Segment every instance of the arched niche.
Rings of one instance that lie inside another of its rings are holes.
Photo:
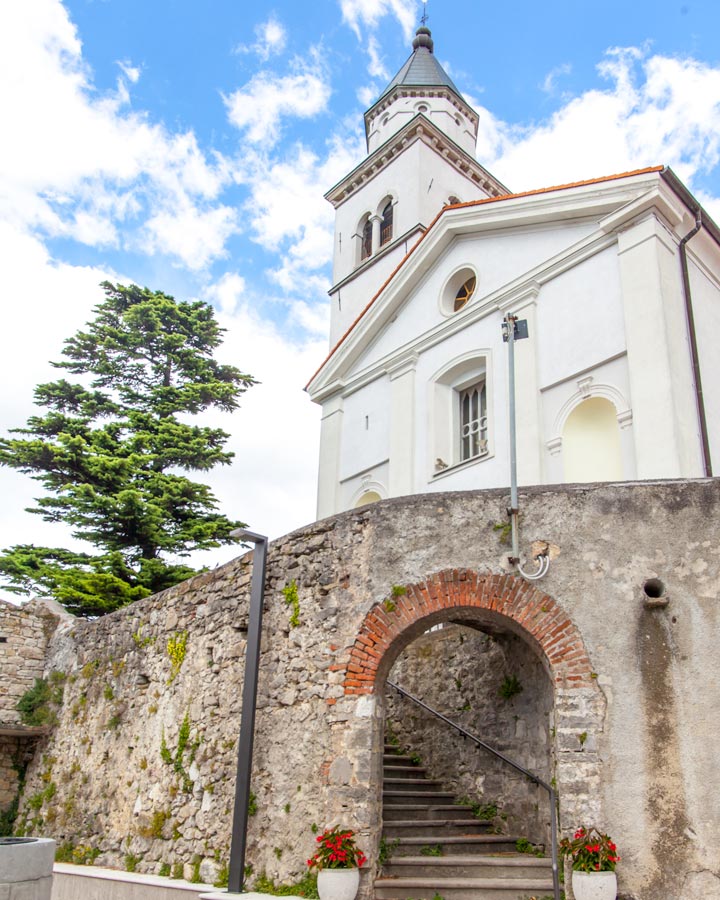
[[[621,440],[616,408],[611,401],[603,397],[590,397],[575,407],[566,419],[562,434],[564,480],[568,483],[585,482],[618,481],[624,478]]]

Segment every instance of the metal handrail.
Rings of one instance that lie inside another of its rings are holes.
[[[453,728],[465,738],[469,739],[483,749],[501,760],[547,791],[549,796],[551,816],[551,845],[554,900],[560,900],[560,891],[558,867],[558,852],[557,813],[556,809],[557,795],[553,787],[535,774],[529,771],[442,714],[394,683],[388,680],[387,685],[431,714]]]

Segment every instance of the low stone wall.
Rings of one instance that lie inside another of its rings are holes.
[[[547,577],[533,587],[511,571],[495,525],[506,520],[507,495],[500,491],[428,495],[385,501],[314,524],[273,543],[269,552],[252,791],[255,811],[250,820],[248,864],[277,881],[298,878],[314,845],[314,830],[339,823],[355,830],[371,860],[360,893],[368,899],[381,828],[381,784],[385,678],[402,652],[437,623],[461,623],[496,635],[510,672],[526,685],[510,723],[499,697],[494,719],[497,736],[530,758],[552,695],[554,726],[542,725],[551,747],[535,762],[554,767],[564,831],[584,821],[608,829],[621,847],[620,896],[642,900],[708,900],[720,891],[715,832],[720,816],[720,795],[708,790],[716,776],[715,734],[720,733],[720,678],[715,662],[720,626],[720,482],[704,481],[525,489],[521,493],[523,553],[535,539],[552,544],[552,563]],[[246,640],[250,555],[95,622],[76,622],[71,631],[57,631],[48,648],[45,668],[66,674],[57,728],[40,746],[28,773],[19,827],[58,838],[66,853],[151,875],[174,868],[213,883],[227,860]],[[490,679],[468,699],[490,715],[496,690]],[[549,693],[530,691],[532,656],[540,661]],[[417,670],[418,693],[433,690],[442,658],[424,676]],[[454,703],[451,691],[437,702]]]

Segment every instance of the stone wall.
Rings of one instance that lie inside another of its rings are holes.
[[[21,718],[16,705],[28,689],[32,688],[36,679],[43,676],[48,640],[66,614],[55,604],[42,601],[35,601],[19,607],[0,600],[0,814],[7,812],[17,797],[22,773],[34,750],[34,739],[31,728],[22,735]]]
[[[388,679],[549,784],[555,773],[550,732],[555,728],[552,684],[537,656],[517,636],[505,634],[490,635],[465,626],[449,625],[419,637],[398,657]],[[538,788],[524,776],[462,736],[446,724],[390,688],[386,693],[386,716],[391,734],[404,746],[420,756],[431,777],[443,782],[444,789],[481,807],[499,830],[541,844],[550,844],[550,820],[548,792]],[[491,817],[491,807],[496,807],[497,813]]]
[[[379,838],[385,679],[403,651],[440,621],[468,625],[496,636],[512,672],[536,655],[553,698],[555,728],[545,760],[554,761],[564,831],[584,822],[608,829],[621,847],[620,895],[641,900],[716,900],[720,891],[716,844],[720,794],[707,790],[716,780],[716,740],[720,727],[720,674],[715,662],[720,632],[720,482],[700,481],[526,489],[521,492],[523,553],[535,539],[551,543],[552,561],[548,577],[532,586],[511,572],[495,525],[505,521],[506,493],[495,491],[392,499],[320,522],[273,543],[269,554],[253,778],[256,812],[250,819],[248,861],[255,871],[283,880],[299,876],[314,844],[313,829],[341,823],[357,830],[362,848],[375,860]],[[79,622],[51,639],[45,667],[67,675],[58,726],[40,747],[30,768],[21,813],[25,830],[47,834],[102,862],[155,874],[177,865],[209,882],[227,856],[246,636],[250,555],[95,622]],[[537,707],[522,716],[534,730],[547,715],[546,694],[538,692]],[[371,866],[365,873],[361,897],[370,897]],[[522,752],[523,734],[508,735]],[[406,588],[393,604],[394,585]]]
[[[59,620],[52,605],[36,602],[19,607],[0,600],[0,671],[3,677],[3,689],[0,693],[0,724],[20,724],[20,716],[16,708],[17,702],[28,689],[33,686],[35,678],[43,676],[47,643]]]

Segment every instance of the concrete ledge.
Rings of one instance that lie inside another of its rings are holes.
[[[201,894],[199,900],[234,900],[234,898],[242,898],[242,900],[274,900],[274,896],[265,894],[252,892],[244,893],[231,893],[227,891],[219,890],[215,890],[214,892]],[[303,898],[288,895],[286,900],[303,900]]]
[[[56,863],[54,869],[52,900],[135,900],[198,900],[199,895],[217,890],[211,884],[192,884],[186,881],[166,878],[158,876],[124,872],[105,868]]]
[[[4,844],[0,845],[0,884],[31,882],[44,878],[49,878],[52,871],[56,847],[55,840],[44,838],[30,839],[25,843]]]

